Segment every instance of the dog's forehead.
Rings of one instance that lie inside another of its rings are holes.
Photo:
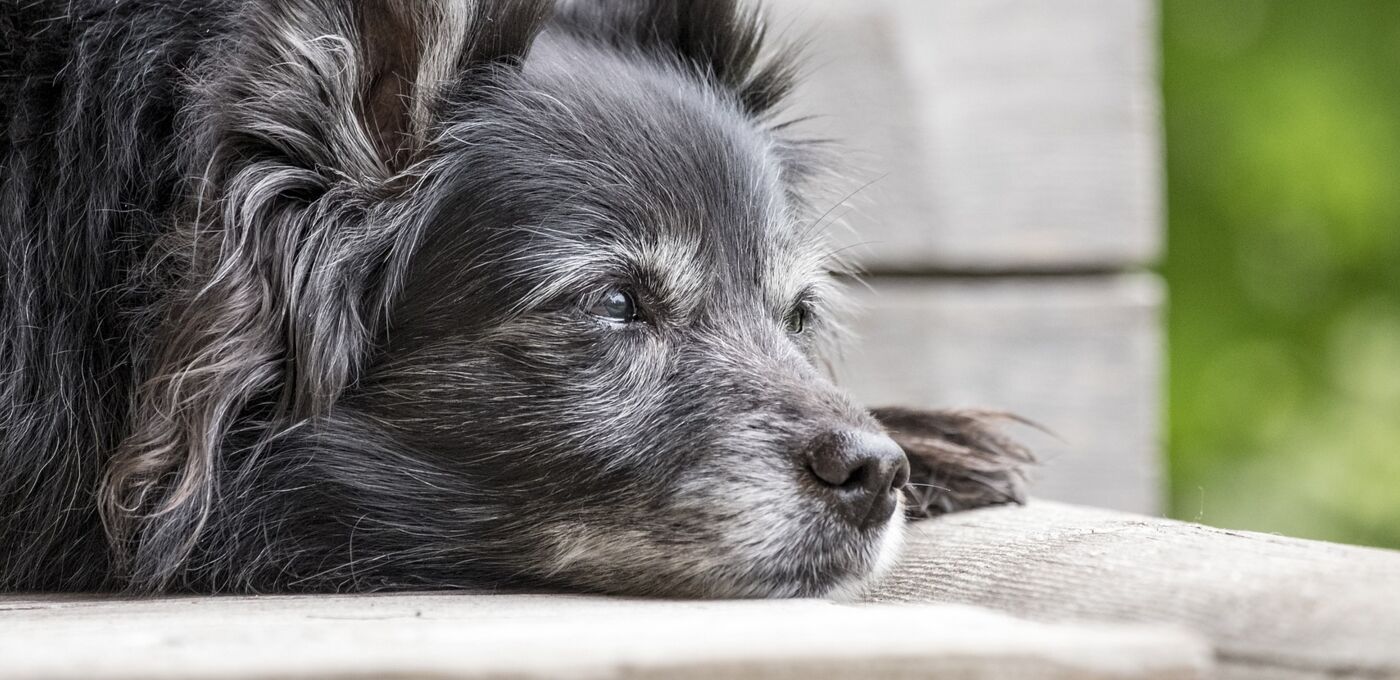
[[[534,140],[549,140],[547,153],[535,159],[556,186],[553,193],[562,203],[552,207],[554,217],[577,224],[587,235],[578,246],[597,250],[599,255],[628,258],[677,290],[694,291],[704,286],[711,295],[758,289],[771,298],[788,299],[823,268],[821,243],[799,224],[777,144],[768,129],[744,114],[728,94],[714,90],[675,65],[620,56],[603,51],[553,50],[545,39],[526,65],[529,85],[541,94],[533,103],[542,105],[530,134]]]

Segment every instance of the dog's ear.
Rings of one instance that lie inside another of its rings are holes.
[[[912,519],[922,518],[991,505],[1024,502],[1028,468],[1035,462],[1029,451],[996,429],[998,422],[1026,422],[1008,414],[973,411],[929,411],[882,407],[871,412],[905,451],[910,465],[910,480],[906,490],[906,515]]]
[[[560,24],[623,49],[639,49],[661,53],[678,59],[714,84],[733,93],[748,113],[759,117],[768,113],[792,90],[799,60],[796,46],[790,44],[771,50],[767,44],[768,25],[763,14],[755,6],[735,0],[617,0],[612,2],[573,2],[563,6]]]
[[[181,133],[185,167],[196,178],[183,220],[160,249],[159,271],[177,273],[154,282],[164,319],[144,356],[128,433],[108,463],[102,488],[103,518],[132,589],[150,591],[166,588],[181,574],[214,507],[221,476],[247,474],[278,435],[328,412],[363,364],[412,251],[417,223],[402,216],[412,195],[398,193],[397,183],[429,140],[439,108],[454,86],[519,64],[550,7],[546,0],[253,0],[242,5],[237,36],[210,45],[219,58],[198,75],[195,102]]]
[[[214,86],[225,89],[212,95],[226,107],[226,131],[239,137],[226,142],[291,156],[308,168],[328,170],[358,181],[384,179],[408,166],[431,138],[432,126],[447,96],[478,70],[521,63],[552,8],[552,0],[255,0],[250,6],[237,59]]]
[[[357,115],[391,170],[413,157],[427,141],[438,109],[449,89],[464,84],[465,75],[482,66],[519,66],[552,8],[550,0],[355,0],[362,68]]]

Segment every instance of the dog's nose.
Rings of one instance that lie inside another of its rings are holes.
[[[909,467],[905,453],[894,441],[885,435],[861,431],[831,432],[815,438],[808,447],[808,466],[811,473],[829,495],[838,514],[860,529],[867,529],[881,524],[889,518],[896,506],[899,492],[909,479]]]

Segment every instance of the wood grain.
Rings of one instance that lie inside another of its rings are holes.
[[[675,602],[556,596],[423,594],[386,596],[234,597],[122,601],[109,599],[37,597],[0,600],[0,677],[109,679],[114,678],[365,678],[369,677],[496,678],[726,678],[765,679],[893,678],[1168,679],[1202,677],[1210,663],[1208,649],[1198,638],[1164,627],[1037,624],[982,610],[956,606],[845,606],[819,601]]]
[[[911,535],[905,561],[874,599],[889,602],[948,602],[985,606],[1046,621],[1077,620],[1168,623],[1204,633],[1216,647],[1221,677],[1247,679],[1400,678],[1400,553],[1239,531],[1045,502],[1035,502],[1026,507],[979,510],[920,523]]]

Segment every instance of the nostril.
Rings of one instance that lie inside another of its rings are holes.
[[[844,493],[863,493],[877,490],[886,477],[880,469],[878,465],[868,463],[858,465],[844,473],[844,480],[840,474],[825,475],[814,471],[817,478],[826,484]]]
[[[851,470],[845,480],[841,483],[835,485],[845,489],[857,489],[865,486],[874,473],[869,464],[863,464]]]
[[[837,461],[814,461],[809,464],[809,469],[814,477],[825,485],[838,488],[844,488],[860,482],[859,478],[862,473],[848,469]]]
[[[834,487],[845,487],[856,477],[860,476],[858,461],[854,461],[847,453],[842,437],[835,433],[820,436],[809,445],[809,456],[808,467],[815,478],[827,485]]]

